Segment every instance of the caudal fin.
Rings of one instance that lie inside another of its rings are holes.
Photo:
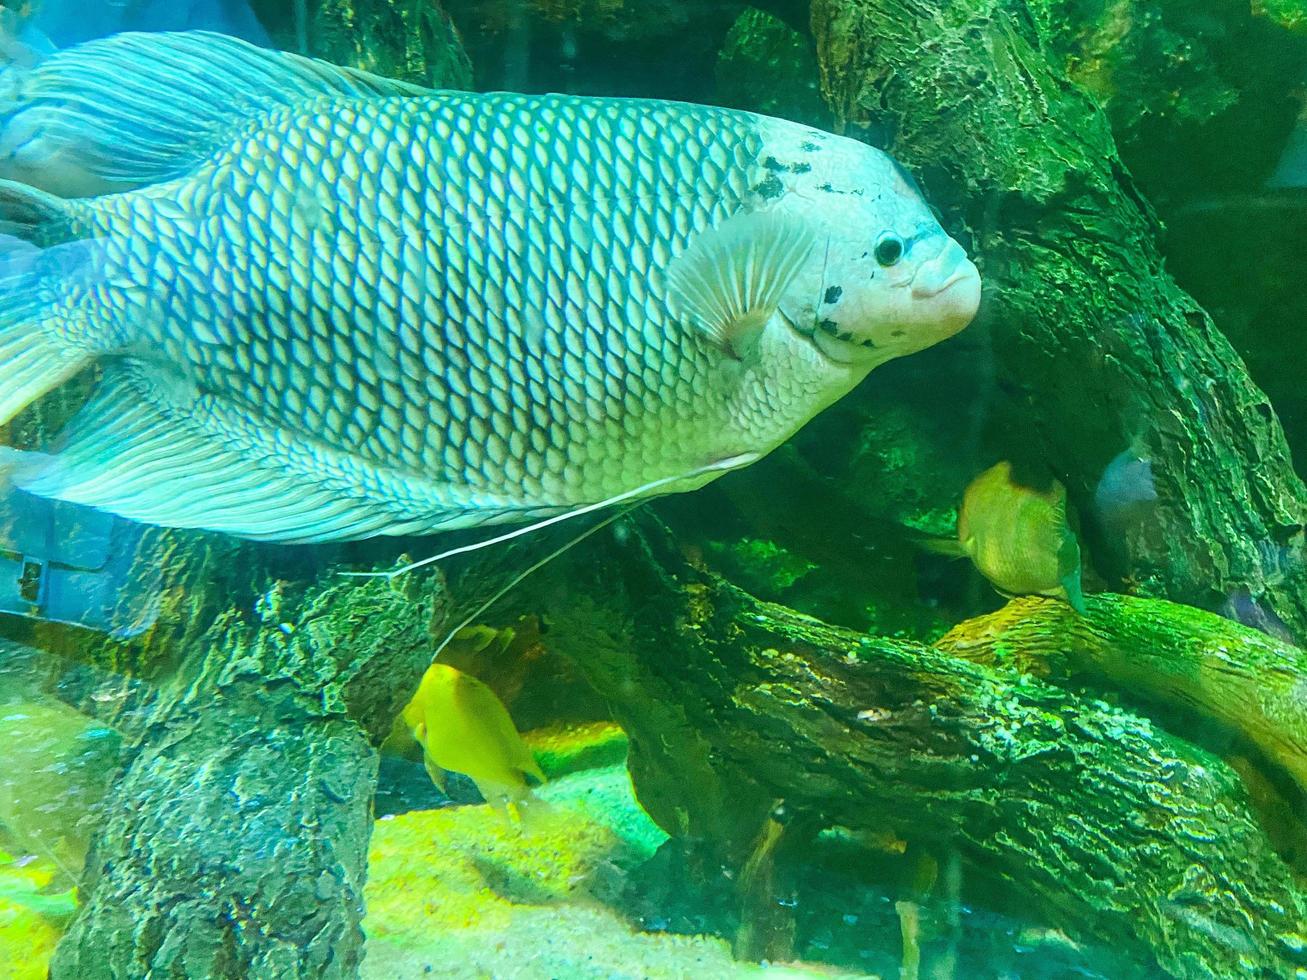
[[[59,241],[66,236],[65,204],[59,198],[15,182],[0,180],[0,425],[7,422],[24,407],[76,373],[89,361],[92,353],[69,337],[67,312],[58,310],[70,282],[89,281],[93,274],[95,243]]]

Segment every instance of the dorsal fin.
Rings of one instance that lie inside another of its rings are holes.
[[[69,184],[49,186],[54,191],[75,196],[129,189],[171,179],[188,172],[254,113],[324,98],[366,98],[431,94],[431,90],[293,54],[262,49],[238,39],[205,31],[164,34],[124,33],[58,52],[31,68],[14,61],[0,71],[0,175],[45,187],[67,172]]]

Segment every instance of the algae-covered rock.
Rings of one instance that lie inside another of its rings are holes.
[[[716,64],[716,100],[722,105],[776,116],[820,127],[830,127],[830,113],[820,95],[819,70],[811,38],[771,13],[751,7],[740,14],[727,35]]]
[[[471,89],[472,68],[457,30],[438,0],[296,0],[292,4],[276,0],[254,0],[253,5],[278,47],[435,88]]]
[[[437,88],[468,89],[472,87],[472,68],[454,24],[435,0],[372,0],[362,3],[352,0],[321,0],[310,21],[309,42],[314,55],[336,63],[354,65],[384,76],[398,78]]]
[[[561,724],[526,732],[523,737],[547,777],[552,780],[581,770],[618,766],[624,763],[628,747],[627,737],[619,726],[605,721],[585,724]]]
[[[1307,33],[1307,6],[1300,0],[1253,0],[1251,5],[1254,12],[1289,30]]]
[[[1227,334],[1284,423],[1300,472],[1307,457],[1307,403],[1285,351],[1293,350],[1304,313],[1300,276],[1303,211],[1301,196],[1265,193],[1264,186],[1291,140],[1307,80],[1307,6],[1299,0],[1257,0],[1249,5],[1213,0],[1171,4],[1162,0],[1039,0],[1030,6],[1041,17],[1071,79],[1091,92],[1106,109],[1124,164],[1168,225],[1166,251],[1171,270]],[[1257,258],[1239,275],[1228,274],[1229,243],[1256,242]]]
[[[1157,0],[1035,0],[1030,8],[1041,17],[1071,79],[1090,90],[1106,108],[1123,158],[1152,201],[1165,211],[1179,199],[1247,186],[1250,176],[1259,180],[1270,173],[1298,109],[1293,87],[1307,69],[1307,35],[1286,30],[1304,23],[1303,6],[1295,0],[1248,4],[1209,0],[1178,4]]]

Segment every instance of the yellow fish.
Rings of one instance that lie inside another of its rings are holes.
[[[999,591],[1013,595],[1037,594],[1061,598],[1082,614],[1085,610],[1081,584],[1081,558],[1078,540],[1068,524],[1066,488],[1057,480],[1045,491],[1015,481],[1010,461],[1002,461],[981,473],[967,486],[958,519],[958,541],[926,542],[931,551],[969,557],[979,572]]]
[[[71,882],[79,881],[91,833],[98,820],[99,806],[117,765],[120,740],[118,733],[55,699],[0,702],[0,745],[4,746],[5,767],[0,774],[0,824],[20,847],[48,858]]]
[[[519,809],[535,801],[527,777],[543,784],[546,777],[518,733],[504,705],[486,684],[446,664],[436,663],[429,666],[413,698],[401,714],[402,720],[423,748],[424,762],[433,782],[444,792],[446,771],[460,772],[471,778],[486,801],[501,808],[510,804]]]

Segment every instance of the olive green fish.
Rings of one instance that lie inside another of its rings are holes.
[[[941,229],[910,179],[887,155],[857,142],[760,115],[671,102],[432,91],[206,33],[120,35],[67,50],[0,78],[0,358],[0,422],[93,363],[103,368],[97,392],[48,454],[0,450],[0,464],[18,486],[39,495],[92,505],[141,521],[283,541],[349,539],[546,518],[605,503],[695,488],[770,451],[884,361],[929,347],[963,328],[977,311],[980,277],[960,246]]]
[[[938,552],[968,557],[997,590],[1010,595],[1040,594],[1060,598],[1082,613],[1085,609],[1081,585],[1081,558],[1078,540],[1068,524],[1066,488],[1055,479],[1046,490],[1027,486],[1015,481],[1011,463],[1003,460],[981,473],[967,486],[958,518],[958,538],[956,542],[927,542],[927,546]]]

